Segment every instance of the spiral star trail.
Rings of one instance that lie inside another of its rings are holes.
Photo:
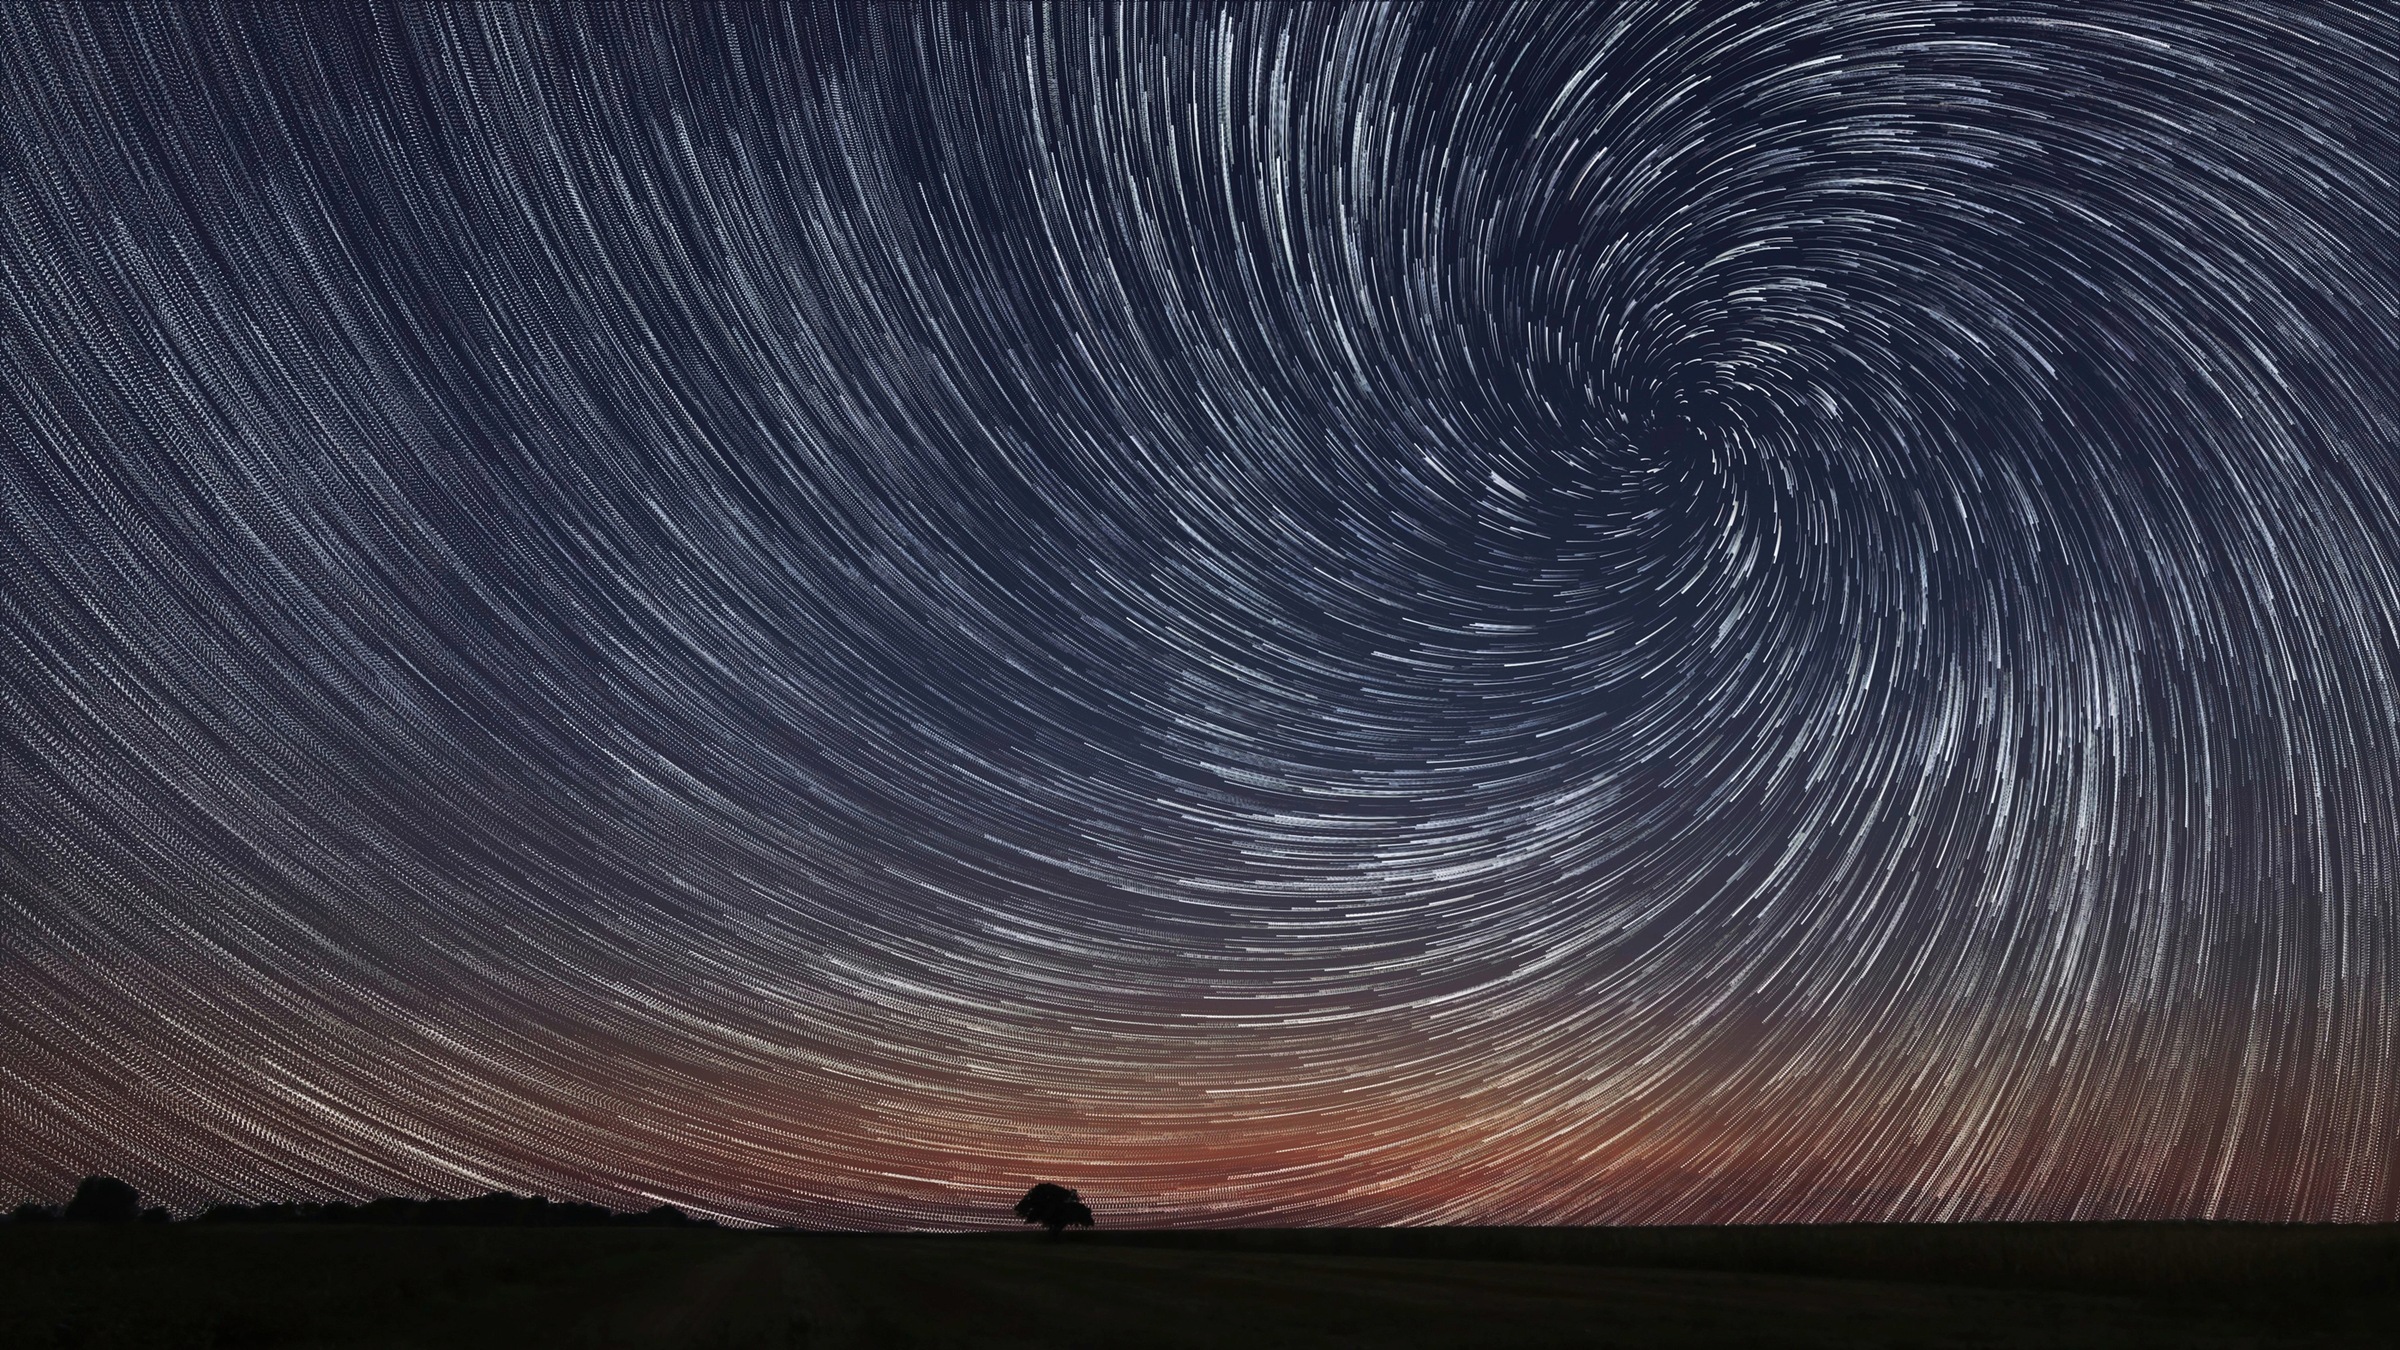
[[[0,748],[0,1182],[27,1199],[107,1170],[177,1205],[494,1189],[834,1227],[988,1226],[1033,1179],[1078,1185],[1106,1224],[2400,1217],[2400,19],[2379,5],[1887,4],[1167,8],[0,8]]]

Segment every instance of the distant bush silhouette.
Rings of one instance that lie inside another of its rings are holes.
[[[110,1177],[88,1176],[82,1180],[62,1216],[65,1220],[88,1222],[131,1222],[140,1216],[139,1192],[132,1185]]]
[[[1023,1222],[1042,1225],[1056,1238],[1067,1226],[1094,1227],[1094,1217],[1076,1191],[1050,1182],[1036,1184],[1015,1206],[1013,1211]]]
[[[59,1217],[59,1207],[50,1205],[45,1205],[28,1201],[15,1206],[9,1215],[10,1221],[18,1224],[56,1221]]]

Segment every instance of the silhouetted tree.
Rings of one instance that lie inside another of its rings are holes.
[[[1035,1184],[1015,1206],[1013,1211],[1023,1222],[1044,1226],[1055,1239],[1067,1226],[1092,1227],[1095,1221],[1090,1210],[1080,1199],[1077,1191],[1049,1182]]]
[[[72,1221],[103,1222],[131,1222],[140,1215],[139,1192],[128,1183],[110,1177],[90,1176],[82,1180],[64,1212],[63,1218]]]
[[[11,1212],[11,1221],[17,1223],[30,1223],[55,1221],[59,1216],[58,1207],[29,1201],[17,1205]]]
[[[617,1221],[632,1225],[678,1227],[696,1226],[696,1222],[685,1212],[673,1205],[663,1204],[636,1214],[619,1216]]]

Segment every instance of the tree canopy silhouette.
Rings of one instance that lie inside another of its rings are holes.
[[[1014,1207],[1014,1212],[1025,1223],[1043,1225],[1056,1238],[1067,1226],[1093,1227],[1094,1216],[1075,1190],[1048,1181],[1033,1186]]]
[[[110,1177],[88,1176],[82,1180],[61,1216],[67,1220],[101,1222],[132,1222],[140,1215],[139,1193],[132,1185]]]

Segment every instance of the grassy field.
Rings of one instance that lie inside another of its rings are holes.
[[[1238,1234],[886,1237],[664,1230],[44,1225],[0,1228],[0,1346],[19,1347],[587,1346],[591,1347],[1110,1346],[2400,1346],[2400,1294],[2367,1257],[2341,1267],[2357,1243],[2390,1255],[2394,1230],[2256,1229],[2129,1225],[2055,1230],[2047,1259],[2034,1230],[1918,1228],[1779,1230],[1459,1230],[1423,1235],[1318,1230]],[[2192,1272],[2213,1266],[2293,1274],[2193,1285]],[[2305,1264],[2310,1241],[2334,1256],[2335,1276]],[[1943,1282],[1963,1259],[1984,1283]],[[1841,1274],[1791,1272],[1793,1262],[1827,1265]],[[1742,1262],[1744,1269],[1669,1268]]]

